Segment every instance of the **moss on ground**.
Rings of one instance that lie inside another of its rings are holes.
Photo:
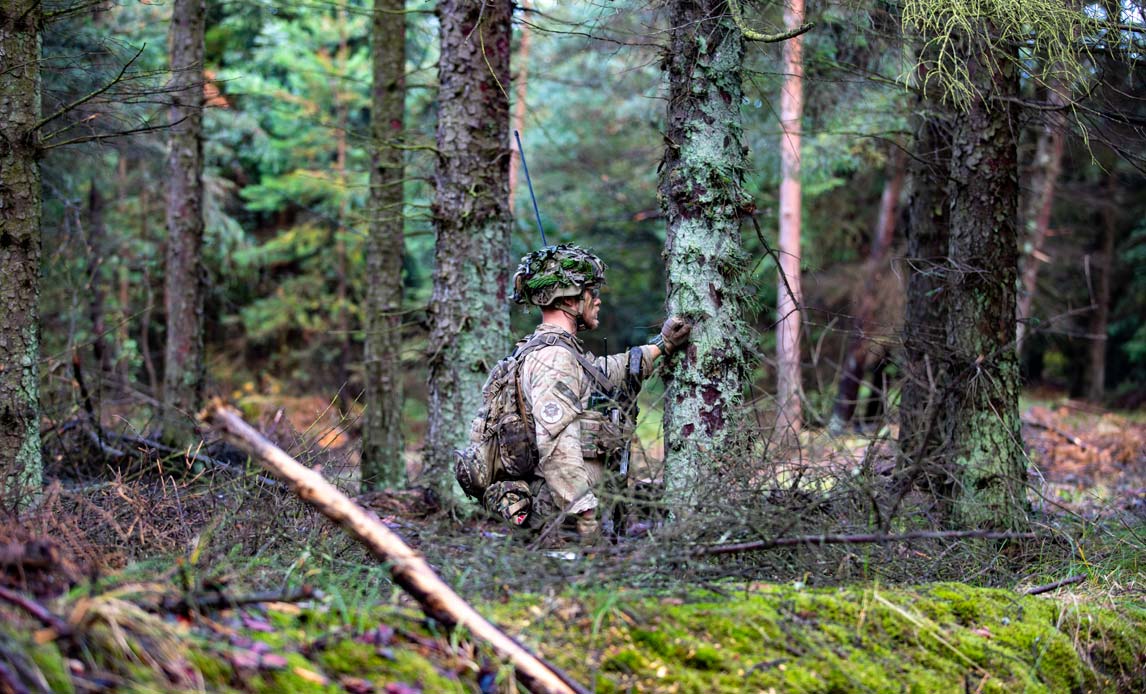
[[[947,583],[913,589],[866,587],[802,591],[788,586],[758,585],[724,596],[702,595],[681,601],[615,594],[551,600],[542,609],[523,596],[497,609],[498,615],[543,653],[602,692],[867,692],[938,692],[943,691],[1020,692],[1146,691],[1146,619],[1140,609],[1115,609],[1018,596],[1011,592]]]

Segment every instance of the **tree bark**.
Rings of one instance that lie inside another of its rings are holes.
[[[194,415],[202,403],[205,378],[203,319],[205,285],[201,255],[203,231],[202,140],[202,121],[205,0],[174,0],[170,35],[170,56],[172,100],[170,111],[172,126],[168,140],[167,177],[168,194],[166,211],[167,237],[165,275],[166,346],[165,351],[163,399],[163,438],[170,443],[186,445],[194,432]]]
[[[878,305],[877,286],[886,265],[885,261],[894,233],[899,202],[906,173],[906,159],[900,145],[893,145],[888,162],[888,175],[881,198],[879,212],[865,274],[863,289],[854,306],[853,328],[845,352],[845,360],[829,427],[833,432],[840,433],[850,423],[854,415],[870,348],[867,336],[870,332],[873,318]]]
[[[948,277],[947,345],[955,386],[946,402],[951,425],[949,459],[955,484],[949,521],[954,527],[1018,529],[1026,525],[1026,465],[1021,444],[1018,402],[1020,384],[1017,354],[1012,343],[1016,334],[1017,228],[1018,172],[1015,134],[1017,121],[1013,99],[1018,91],[1017,58],[971,40],[967,54],[967,70],[976,90],[965,110],[959,113],[952,145],[948,255],[951,266]],[[984,27],[986,36],[994,27]]]
[[[17,0],[0,0],[0,57],[5,69],[0,84],[0,304],[4,311],[0,326],[0,502],[22,507],[38,493],[42,480],[39,410],[39,310],[41,246],[41,186],[38,159],[38,134],[34,129],[41,116],[40,44],[43,17],[40,3]]]
[[[901,388],[899,448],[901,473],[906,481],[920,480],[937,498],[948,495],[949,481],[942,460],[936,456],[946,428],[942,401],[948,388],[945,344],[947,303],[945,289],[946,259],[950,227],[948,189],[951,149],[951,116],[938,103],[925,99],[920,102],[914,138],[914,155],[909,167],[909,189],[906,268],[908,275],[903,334],[904,352],[904,376]]]
[[[1046,240],[1048,236],[1050,219],[1065,146],[1065,118],[1060,111],[1051,110],[1046,112],[1047,120],[1037,142],[1035,160],[1032,167],[1030,192],[1027,197],[1022,220],[1025,238],[1022,256],[1022,280],[1018,298],[1016,341],[1020,355],[1031,317],[1032,306],[1037,284],[1037,277]],[[1047,88],[1047,104],[1060,109],[1066,104],[1066,86],[1061,79],[1050,79]]]
[[[509,113],[508,97],[512,3],[508,0],[442,0],[439,4],[440,39],[436,188],[433,212],[436,240],[433,290],[428,312],[430,328],[428,355],[429,372],[427,441],[425,451],[426,473],[445,501],[462,499],[452,473],[453,451],[465,445],[470,421],[480,405],[481,386],[490,367],[509,350],[509,245],[511,218],[508,207]]]
[[[777,307],[777,407],[776,434],[779,442],[788,445],[794,444],[802,424],[802,392],[800,350],[802,292],[800,275],[801,197],[801,127],[803,96],[802,35],[784,42],[784,65],[785,79],[781,91],[780,121],[781,129],[781,184],[779,198],[780,219],[778,252],[780,260]],[[790,0],[785,4],[784,17],[785,30],[799,29],[804,19],[804,0]]]
[[[373,147],[370,175],[370,224],[366,252],[367,270],[365,356],[365,408],[363,438],[361,490],[365,491],[402,486],[406,480],[402,423],[401,311],[403,292],[401,269],[404,246],[403,182],[404,178],[403,154],[400,145],[404,130],[405,94],[405,0],[375,0],[372,30],[372,50],[373,70],[371,120]]]
[[[667,373],[664,424],[666,450],[665,481],[679,514],[688,506],[712,502],[697,496],[715,471],[732,461],[744,458],[748,422],[741,397],[748,380],[751,353],[744,316],[744,288],[747,259],[740,240],[740,216],[751,211],[751,201],[742,188],[746,162],[741,123],[743,36],[730,17],[726,2],[715,0],[674,0],[670,7],[671,37],[663,68],[668,80],[669,94],[665,151],[658,188],[667,225],[666,248],[667,311],[695,321],[688,349],[673,357]]]

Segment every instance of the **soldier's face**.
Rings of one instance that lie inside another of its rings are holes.
[[[586,289],[582,294],[582,298],[584,307],[582,319],[585,324],[590,330],[595,329],[599,326],[599,313],[601,302],[598,289]]]

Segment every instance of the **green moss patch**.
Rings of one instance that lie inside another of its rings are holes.
[[[929,692],[952,691],[1015,692],[1146,691],[1146,622],[1140,610],[1060,603],[1048,598],[1018,596],[1009,591],[975,588],[960,584],[939,584],[913,589],[887,589],[876,586],[803,591],[787,586],[757,585],[725,597],[705,595],[682,600],[618,594],[551,600],[542,610],[523,597],[496,609],[503,620],[522,632],[535,648],[600,692],[883,692]]]

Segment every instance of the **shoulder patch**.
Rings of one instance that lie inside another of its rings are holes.
[[[541,406],[536,412],[536,416],[542,421],[548,424],[553,424],[558,422],[562,417],[563,409],[559,403],[551,400],[544,403]]]

